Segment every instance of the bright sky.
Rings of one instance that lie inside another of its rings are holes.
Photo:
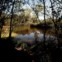
[[[43,3],[38,0],[29,0],[29,2],[28,4],[28,0],[26,0],[25,3],[26,3],[23,7],[24,9],[28,8],[32,10],[32,6],[33,8],[36,4],[40,3],[38,4],[42,4]],[[51,9],[48,7],[50,7],[50,3],[49,0],[45,0],[46,2],[46,7],[48,8],[49,14],[50,16],[51,12]],[[44,19],[43,10],[41,14],[39,11],[38,15],[40,20],[42,19],[43,20]],[[46,18],[48,18],[47,16]],[[32,13],[31,12],[31,14],[32,14]]]
[[[30,4],[31,8],[35,3],[35,5],[39,3],[40,4],[41,4],[43,3],[38,0],[30,0]],[[51,15],[51,9],[49,8],[50,6],[50,1],[48,0],[44,0],[46,1],[45,5],[46,3],[46,7],[49,12],[48,14]],[[42,19],[43,21],[44,18],[43,11],[40,13],[39,11],[38,15],[40,20]],[[47,15],[46,18],[48,18]],[[29,7],[28,5],[27,7]],[[28,1],[29,0],[27,0],[27,1]],[[32,1],[33,1],[33,2],[32,3]]]
[[[24,10],[25,9],[28,8],[32,10],[32,9],[36,4],[42,4],[42,2],[39,1],[39,0],[24,0],[24,2],[26,4],[22,5]],[[49,15],[51,13],[51,11],[49,7],[50,6],[50,3],[49,0],[45,0],[46,1],[46,6],[48,9],[49,10]],[[39,18],[41,20],[41,19],[44,19],[44,16],[43,16],[43,11],[38,13]],[[17,12],[17,10],[16,10],[17,8],[15,9],[14,13],[16,11],[17,13],[18,13],[18,15],[21,13],[19,11]],[[18,7],[16,6],[16,7]],[[9,11],[11,11],[9,10]],[[32,15],[32,13],[31,14]],[[11,8],[10,9],[11,9]],[[46,18],[47,18],[47,17]]]

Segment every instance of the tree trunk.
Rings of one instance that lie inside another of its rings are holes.
[[[58,41],[58,49],[60,49],[60,42],[58,37],[58,31],[56,25],[57,25],[57,17],[56,17],[56,21],[54,21],[54,9],[53,9],[53,5],[52,5],[53,4],[52,1],[50,0],[51,3],[51,8],[52,8],[52,20],[54,24],[54,28],[55,28],[55,35],[57,37],[57,41]],[[56,16],[57,16],[57,15]]]
[[[10,29],[9,36],[11,39],[12,29],[12,14],[11,16],[10,25]]]
[[[45,14],[46,13],[45,10],[45,0],[43,0],[44,10],[44,25],[46,25]],[[44,31],[44,44],[45,46],[45,41],[47,40],[45,40],[46,28],[44,27],[45,28]]]
[[[14,4],[15,0],[12,4],[11,14],[10,23],[10,27],[9,38],[11,38],[12,30],[12,26],[13,14]]]
[[[0,40],[1,38],[1,33],[2,29],[0,27]]]

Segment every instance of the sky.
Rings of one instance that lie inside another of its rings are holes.
[[[28,2],[27,4],[28,0],[26,0],[26,4],[22,7],[25,9],[27,8],[32,9],[32,7],[33,7],[37,4],[41,4],[43,3],[38,0],[29,0],[29,4]],[[51,12],[51,9],[49,8],[50,6],[50,1],[48,0],[44,0],[47,2],[45,3],[47,8],[48,8],[49,14],[50,16]],[[39,18],[38,16],[38,18],[41,20],[42,19],[43,21],[44,17],[43,12],[44,11],[38,13]],[[46,18],[48,18],[47,15]]]
[[[24,0],[24,4],[25,5],[21,4],[20,9],[22,5],[23,10],[24,9],[27,9],[28,8],[32,10],[33,12],[32,8],[34,8],[36,6],[34,5],[41,4],[43,3],[38,0]],[[49,8],[50,4],[49,0],[45,0],[46,2],[46,6],[49,12],[49,15],[51,13],[51,9]],[[37,18],[41,19],[39,20],[44,19],[43,11],[39,12],[38,15],[39,17]],[[20,14],[20,13],[21,12],[17,11],[18,7],[16,4],[15,7],[14,12],[17,12],[18,16]],[[12,6],[11,6],[8,13],[8,15],[10,11],[11,13],[11,10]],[[47,16],[46,18],[48,18]],[[7,10],[6,9],[6,11],[7,11]]]

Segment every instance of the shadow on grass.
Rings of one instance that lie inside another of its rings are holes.
[[[6,61],[10,62],[8,61],[13,61],[13,60],[17,62],[22,62],[27,61],[28,62],[32,62],[31,56],[25,51],[24,50],[18,51],[15,49],[15,46],[13,42],[12,38],[2,39],[4,38],[0,39],[0,58],[4,60],[2,60],[1,61],[3,62],[5,60]]]
[[[32,55],[30,55],[27,51],[21,50],[22,51],[17,51],[15,48],[15,44],[13,42],[13,38],[9,38],[5,39],[1,38],[3,39],[0,39],[0,60],[1,58],[0,62],[1,61],[3,62],[4,60],[10,62],[9,61],[23,62],[62,62],[62,50],[61,49],[59,50],[58,48],[54,47],[52,47],[51,48],[51,44],[49,44],[46,46],[44,46],[41,44],[36,45],[33,49],[29,50],[34,54]],[[52,44],[52,46],[54,46],[54,44]],[[41,45],[41,46],[40,47],[40,45]],[[2,60],[2,59],[3,59],[3,60]]]

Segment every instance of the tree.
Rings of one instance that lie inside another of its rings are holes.
[[[46,19],[45,18],[46,12],[45,8],[46,10],[45,1],[46,0],[43,0],[44,10],[44,23],[46,26]],[[44,27],[45,28],[44,33],[44,44],[45,46],[45,41],[47,40],[45,40],[46,28]]]
[[[15,0],[12,2],[11,14],[10,23],[10,27],[9,38],[11,38],[12,30],[12,24],[13,16],[13,12]]]
[[[6,9],[7,5],[6,0],[0,0],[0,37],[1,39],[1,34],[4,23],[5,18],[4,13],[4,12]],[[5,4],[6,4],[6,5],[5,6]]]
[[[59,18],[61,17],[62,7],[61,9],[62,5],[62,2],[59,0],[55,1],[57,0],[50,0],[51,4],[52,17],[52,21],[53,21],[55,29],[55,36],[57,37],[58,43],[58,48],[60,48],[60,41],[59,37],[60,25],[60,19]]]
[[[19,12],[17,11],[21,11],[20,8],[21,5],[19,4],[23,2],[22,0],[12,0],[10,7],[12,6],[10,14],[11,14],[10,21],[10,27],[9,38],[11,38],[11,36],[13,28],[13,17],[14,13]],[[17,5],[17,3],[18,3],[18,4]]]
[[[42,11],[44,9],[42,4],[38,4],[36,5],[35,6],[34,11],[38,19],[38,13]]]

